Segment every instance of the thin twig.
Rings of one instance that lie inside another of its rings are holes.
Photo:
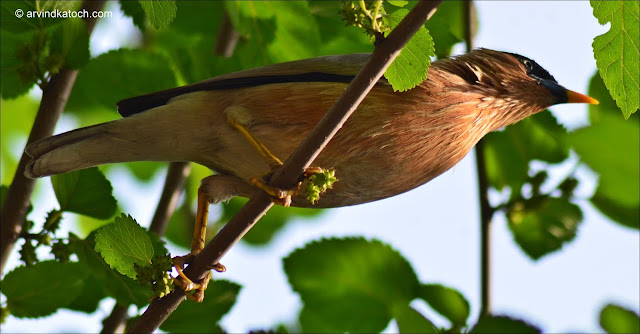
[[[488,184],[486,168],[486,163],[484,157],[484,148],[485,142],[483,138],[475,145],[475,155],[478,184],[478,194],[480,205],[480,233],[481,263],[480,281],[481,291],[481,306],[480,315],[487,315],[490,313],[491,279],[490,271],[491,263],[491,242],[490,238],[491,230],[491,222],[494,211],[488,200]],[[473,1],[465,1],[463,7],[464,13],[466,51],[469,52],[474,49],[473,40],[475,25],[475,17]]]
[[[179,198],[184,189],[184,183],[190,171],[190,164],[187,162],[171,162],[169,166],[165,180],[162,193],[157,205],[155,213],[151,221],[149,230],[159,236],[163,236],[167,228],[170,218],[176,209]],[[127,307],[117,304],[113,308],[110,314],[103,322],[103,328],[101,333],[124,333],[128,318]]]
[[[117,304],[113,307],[112,311],[108,317],[104,319],[103,323],[103,327],[100,333],[124,333],[125,328],[128,317],[127,312],[127,307]]]
[[[481,278],[480,282],[481,286],[481,306],[480,315],[486,315],[490,314],[491,306],[491,271],[490,273],[491,265],[491,226],[493,211],[488,200],[488,184],[484,154],[484,140],[480,140],[476,146],[475,153],[478,182],[478,193],[480,204],[481,228],[480,227],[481,238],[480,242],[481,252]]]
[[[223,15],[222,20],[220,24],[219,31],[216,41],[214,49],[214,54],[228,58],[232,56],[240,36],[233,26],[226,10]]]
[[[190,164],[187,162],[173,162],[169,164],[164,184],[163,190],[150,225],[149,230],[159,236],[164,235],[171,217],[175,211],[179,199],[184,189],[184,183],[190,172]]]
[[[184,189],[184,184],[190,172],[190,163],[186,162],[173,162],[169,164],[164,184],[163,190],[150,225],[149,230],[159,236],[161,236],[165,234],[170,218],[175,211],[180,196]],[[214,50],[214,54],[226,57],[230,57],[234,52],[237,42],[239,36],[232,24],[226,12],[225,12],[219,29]],[[122,313],[119,305],[115,305],[110,316],[107,319],[114,317]],[[124,330],[127,318],[126,311],[119,320],[121,327],[117,328]]]
[[[31,159],[27,154],[23,153],[18,164],[13,180],[8,190],[0,215],[1,219],[0,228],[0,275],[4,270],[5,264],[22,229],[30,199],[35,185],[35,180],[26,178],[23,173],[27,164]],[[28,139],[27,145],[41,139],[52,135],[56,124],[64,109],[78,73],[78,70],[71,70],[65,67],[56,74],[52,76],[43,91],[41,102]],[[81,6],[89,12],[100,10],[104,7],[105,1],[93,1],[85,0]],[[87,30],[90,36],[97,19],[89,16],[85,20]]]
[[[184,183],[190,172],[190,164],[187,162],[174,162],[169,165],[162,194],[155,213],[150,225],[149,230],[160,236],[164,235],[170,218],[175,211],[179,197],[184,187]],[[239,36],[232,24],[226,12],[225,12],[219,29],[214,50],[214,54],[226,57],[230,57],[235,50]],[[117,312],[118,304],[113,308],[113,312]],[[126,321],[125,317],[122,321]]]
[[[402,48],[423,24],[429,16],[442,1],[424,1],[417,4],[414,8],[391,33],[386,40],[378,45],[367,63],[304,141],[294,152],[280,169],[273,176],[270,185],[283,188],[291,187],[318,155],[381,77],[386,69],[397,56]],[[207,271],[238,241],[246,234],[257,221],[273,204],[263,191],[257,191],[243,208],[233,217],[210,243],[199,253],[185,270],[187,276],[196,281],[202,279]],[[161,324],[185,298],[185,293],[178,289],[165,297],[154,300],[149,307],[129,332],[136,333],[149,333],[158,328]]]

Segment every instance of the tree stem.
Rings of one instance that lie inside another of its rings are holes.
[[[18,164],[13,180],[9,188],[0,213],[0,276],[4,271],[4,267],[14,245],[21,232],[36,180],[25,178],[24,173],[25,167],[31,159],[27,154],[23,153]],[[72,70],[64,67],[57,74],[53,75],[43,89],[42,99],[27,142],[29,144],[52,135],[56,124],[65,107],[79,70]],[[91,12],[102,9],[106,1],[91,1],[85,0],[81,7]],[[90,36],[97,19],[90,16],[85,19],[87,30]]]
[[[442,1],[421,1],[412,10],[390,34],[385,41],[377,45],[367,64],[363,68],[299,147],[294,152],[279,170],[274,173],[270,185],[282,188],[292,187],[297,180],[346,121],[366,95],[382,76],[385,70],[397,56],[408,41],[423,25],[429,16]],[[250,230],[257,221],[273,204],[264,191],[258,190],[249,201],[225,226],[207,246],[193,260],[184,272],[189,278],[195,281],[202,279],[206,272],[221,259],[224,254]],[[134,333],[149,333],[154,331],[178,306],[185,298],[184,291],[178,289],[161,299],[155,299],[129,332]]]
[[[477,168],[478,186],[478,195],[480,203],[480,210],[481,222],[480,231],[481,237],[480,241],[481,253],[481,282],[481,306],[480,315],[488,315],[491,311],[491,256],[491,226],[493,211],[489,203],[487,194],[488,186],[484,156],[484,141],[482,140],[476,145],[475,154]]]
[[[491,244],[491,221],[494,211],[488,200],[488,184],[484,154],[484,139],[482,139],[475,145],[475,155],[478,184],[478,196],[480,204],[480,255],[480,271],[481,301],[480,316],[490,314],[491,310]],[[466,1],[463,6],[463,10],[465,27],[465,44],[467,53],[474,49],[473,37],[475,32],[475,14],[473,1]]]
[[[180,197],[184,189],[184,183],[190,172],[190,162],[173,162],[169,164],[162,193],[157,205],[155,212],[150,225],[149,230],[159,236],[163,236],[164,235],[171,217],[175,211]]]

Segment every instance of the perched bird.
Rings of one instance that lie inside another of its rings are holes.
[[[321,57],[279,64],[223,75],[194,84],[123,100],[117,104],[123,119],[75,130],[38,141],[27,147],[26,152],[33,158],[26,168],[25,176],[34,178],[76,170],[103,164],[132,161],[192,161],[210,168],[217,173],[202,180],[201,190],[211,202],[220,202],[236,195],[249,196],[256,190],[248,181],[252,177],[268,174],[275,166],[255,146],[263,145],[274,158],[286,159],[312,129],[369,58],[368,53]],[[478,48],[467,54],[434,62],[429,70],[428,79],[412,90],[398,94],[383,78],[378,82],[352,116],[315,161],[314,166],[334,168],[339,181],[313,205],[301,196],[293,196],[292,206],[329,208],[365,203],[393,196],[420,186],[454,166],[487,133],[516,122],[558,103],[598,103],[593,99],[564,88],[544,69],[531,59],[515,54]]]
[[[123,100],[117,104],[123,119],[79,129],[41,140],[27,146],[26,151],[32,158],[24,173],[32,178],[67,172],[103,164],[132,161],[192,161],[208,167],[217,173],[203,179],[199,191],[194,238],[190,255],[173,259],[181,278],[173,281],[186,291],[195,290],[189,297],[198,301],[203,299],[209,276],[195,284],[179,270],[204,247],[204,237],[209,203],[222,201],[237,195],[250,196],[258,186],[266,190],[277,203],[306,207],[335,207],[365,203],[393,196],[420,186],[451,168],[464,157],[486,133],[519,121],[558,103],[598,103],[590,97],[565,89],[544,69],[531,59],[516,54],[480,49],[455,58],[436,61],[430,67],[427,80],[408,92],[394,93],[388,82],[382,78],[314,162],[315,166],[334,169],[338,180],[314,205],[302,196],[264,186],[254,177],[268,174],[295,150],[368,60],[369,54],[328,56],[279,64],[223,75],[194,84]],[[218,263],[216,269],[221,271],[225,268]]]

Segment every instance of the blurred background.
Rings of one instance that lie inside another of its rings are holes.
[[[271,328],[274,324],[295,322],[301,303],[297,295],[292,291],[282,270],[282,258],[309,242],[323,237],[360,235],[381,240],[400,252],[413,266],[421,282],[442,283],[457,289],[470,301],[473,319],[478,316],[480,301],[479,210],[474,155],[472,151],[461,163],[433,181],[407,193],[375,203],[329,210],[314,218],[299,218],[288,224],[265,247],[239,243],[222,260],[228,272],[214,275],[243,285],[237,303],[220,324],[229,332],[246,332],[252,329]],[[585,215],[575,239],[556,252],[534,261],[523,252],[514,241],[503,215],[496,215],[491,233],[492,261],[492,312],[525,319],[548,332],[599,332],[598,315],[603,305],[613,302],[639,312],[639,231],[613,223],[599,212],[587,200],[577,202]],[[476,1],[479,24],[474,46],[518,53],[535,60],[552,74],[561,85],[586,94],[590,78],[597,72],[591,44],[595,36],[605,33],[610,27],[598,24],[588,1]],[[162,187],[166,167],[157,170],[147,183],[136,181],[127,168],[116,166],[106,171],[122,211],[131,215],[143,225],[150,221]],[[14,171],[5,169],[5,160],[19,158],[28,134],[16,122],[32,123],[40,96],[39,89],[34,89],[28,97],[2,102],[2,185],[10,184]],[[11,316],[2,327],[3,332],[99,332],[100,322],[111,310],[115,301],[104,299],[98,312],[90,316],[71,311],[62,311],[44,319],[18,319]],[[133,46],[141,41],[140,32],[130,19],[122,15],[117,2],[109,2],[107,10],[111,10],[116,17],[100,20],[91,38],[91,57],[125,46]],[[558,105],[551,108],[553,115],[570,131],[589,124],[586,105]],[[48,210],[57,206],[49,178],[38,181],[30,219],[40,223]],[[581,184],[575,193],[588,200],[597,186],[597,175],[582,165],[575,173]],[[81,124],[74,116],[64,114],[56,129],[56,134],[76,128]],[[549,169],[551,181],[569,173],[577,158],[574,154],[572,161]],[[65,213],[65,229],[82,233],[82,229],[69,224],[77,216]],[[445,322],[440,316],[419,303],[415,306],[434,320]],[[17,250],[13,251],[8,268],[19,265]],[[504,197],[503,193],[493,192],[489,199],[495,202]],[[453,54],[464,53],[464,45],[460,43],[453,48]],[[222,214],[219,208],[212,207],[211,221]],[[168,244],[172,254],[182,254],[186,251]],[[395,333],[398,329],[392,321],[386,331]],[[17,107],[22,113],[19,118],[10,115]],[[118,118],[114,111],[109,117]]]

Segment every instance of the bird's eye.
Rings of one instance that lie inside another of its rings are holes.
[[[527,70],[529,71],[533,70],[533,64],[528,60],[524,60],[523,63]]]

